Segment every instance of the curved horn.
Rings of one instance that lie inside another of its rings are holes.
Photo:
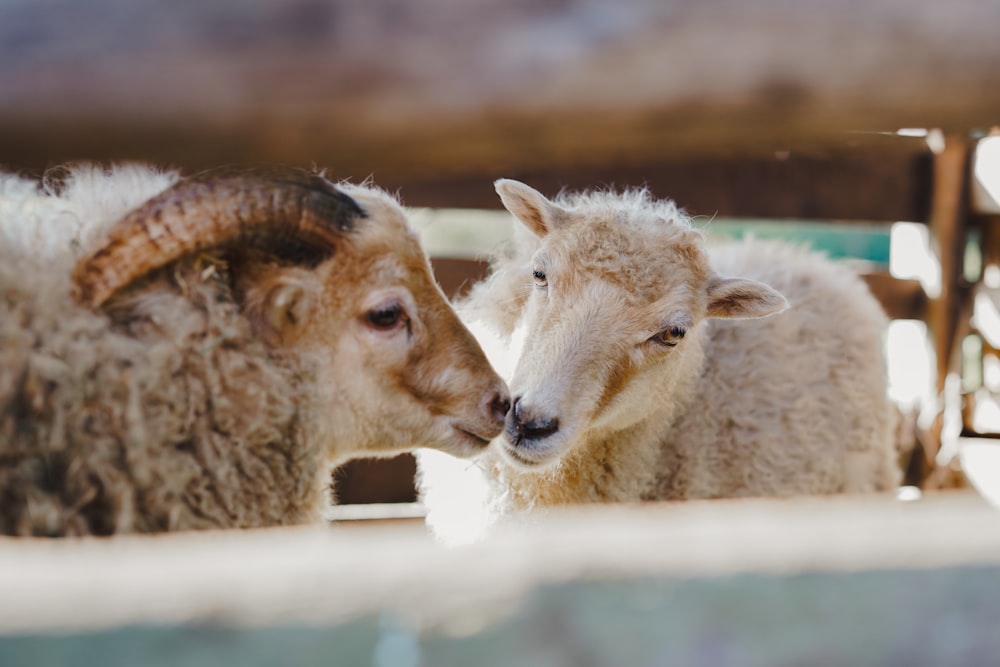
[[[267,247],[294,244],[306,247],[324,257],[333,255],[336,240],[352,228],[355,218],[366,216],[358,204],[322,176],[298,170],[285,169],[261,171],[211,171],[179,182],[128,214],[114,226],[103,244],[81,259],[73,271],[76,301],[92,308],[99,307],[118,291],[147,274],[185,255],[219,246],[246,243]]]

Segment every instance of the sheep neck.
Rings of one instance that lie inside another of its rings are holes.
[[[673,425],[695,399],[699,375],[704,364],[703,331],[699,330],[696,335],[690,335],[683,353],[668,366],[656,369],[634,379],[640,384],[631,388],[630,400],[644,400],[641,416],[622,427],[592,428],[575,448],[553,467],[538,471],[516,467],[497,455],[493,456],[493,473],[501,488],[507,490],[506,502],[516,511],[536,506],[598,502],[634,502],[650,498],[655,494],[658,465],[664,449],[669,447]]]

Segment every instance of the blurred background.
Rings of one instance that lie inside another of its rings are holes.
[[[1000,120],[1000,3],[993,0],[510,0],[89,0],[1,0],[0,5],[0,169],[35,174],[66,162],[139,160],[189,171],[225,164],[279,164],[322,167],[332,179],[373,180],[411,205],[445,291],[456,296],[486,272],[485,257],[503,243],[511,225],[491,187],[497,177],[519,178],[550,196],[564,188],[648,186],[656,196],[674,198],[713,238],[751,234],[801,241],[856,264],[894,322],[886,337],[893,395],[900,407],[899,453],[907,484],[925,491],[974,484],[986,495],[1000,494],[1000,400],[1000,138],[993,133]],[[334,474],[342,504],[413,502],[412,457],[352,463]],[[363,632],[403,643],[370,664],[413,664],[413,638],[386,617]],[[691,642],[690,654],[712,664],[732,663],[705,642]],[[917,623],[900,630],[899,643],[928,637]],[[898,580],[892,592],[928,590],[918,582]],[[579,655],[560,658],[536,664],[586,664]],[[844,655],[849,643],[828,645],[827,656]],[[749,606],[759,591],[750,587],[741,601]],[[815,585],[836,590],[837,580]]]
[[[452,0],[219,0],[212,2],[141,0],[7,0],[0,4],[0,167],[34,174],[65,162],[139,160],[190,171],[228,163],[318,166],[337,179],[371,179],[420,209],[431,228],[438,208],[462,209],[433,247],[439,276],[448,293],[457,294],[485,272],[481,262],[500,238],[468,211],[499,208],[491,184],[498,176],[518,178],[551,195],[563,188],[646,186],[724,234],[784,236],[861,262],[870,284],[898,325],[889,336],[904,424],[900,445],[911,485],[947,486],[952,474],[933,472],[954,462],[959,437],[999,430],[985,418],[999,381],[988,371],[1000,332],[982,332],[984,315],[972,326],[973,306],[996,313],[992,290],[1000,288],[996,266],[997,159],[979,158],[1000,110],[1000,6],[993,1],[811,0],[702,1],[488,0],[468,4]],[[357,463],[337,475],[342,502],[412,501],[412,459],[391,463]]]
[[[960,437],[1000,432],[993,396],[1000,387],[994,345],[1000,345],[996,220],[999,211],[997,141],[989,137],[1000,110],[1000,6],[997,2],[868,0],[549,1],[487,0],[470,4],[449,0],[218,0],[212,3],[150,0],[8,0],[0,4],[0,167],[33,174],[70,161],[146,161],[187,171],[230,163],[323,167],[333,179],[372,180],[421,210],[441,283],[454,296],[484,273],[483,259],[502,242],[502,218],[479,218],[474,212],[499,208],[491,183],[500,176],[520,179],[551,195],[563,188],[648,186],[656,196],[673,198],[714,233],[787,237],[857,262],[896,325],[888,336],[895,392],[904,415],[899,444],[909,484],[934,488],[962,482],[955,475]],[[356,463],[337,474],[338,494],[344,503],[413,500],[411,458],[389,463]]]

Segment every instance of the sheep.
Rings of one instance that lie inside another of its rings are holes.
[[[292,169],[211,171],[185,178],[144,165],[78,166],[39,182],[9,174],[0,177],[0,533],[27,536],[90,535],[297,524],[320,518],[332,467],[351,457],[388,455],[415,446],[435,447],[459,457],[476,453],[501,431],[508,404],[508,391],[433,279],[429,262],[396,199],[371,186],[332,183],[320,174]]]
[[[462,529],[477,533],[502,514],[561,504],[889,491],[900,483],[893,438],[895,409],[888,397],[881,339],[887,320],[880,306],[853,270],[799,247],[750,239],[707,249],[703,235],[671,200],[655,200],[646,189],[565,194],[552,201],[523,183],[502,179],[495,184],[503,204],[518,222],[513,247],[493,260],[491,275],[457,307],[468,323],[520,353],[509,382],[513,403],[502,435],[472,465],[428,452],[419,453],[420,493],[428,508],[428,524],[444,540],[460,540]]]

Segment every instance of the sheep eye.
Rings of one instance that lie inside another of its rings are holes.
[[[533,278],[536,285],[542,287],[547,285],[547,277],[545,272],[537,269],[533,271]]]
[[[404,312],[402,307],[399,303],[393,302],[371,310],[367,314],[367,320],[370,325],[376,329],[387,330],[394,328],[404,319]]]
[[[650,338],[650,341],[666,347],[675,347],[686,334],[686,328],[679,326],[672,326],[659,332]]]

